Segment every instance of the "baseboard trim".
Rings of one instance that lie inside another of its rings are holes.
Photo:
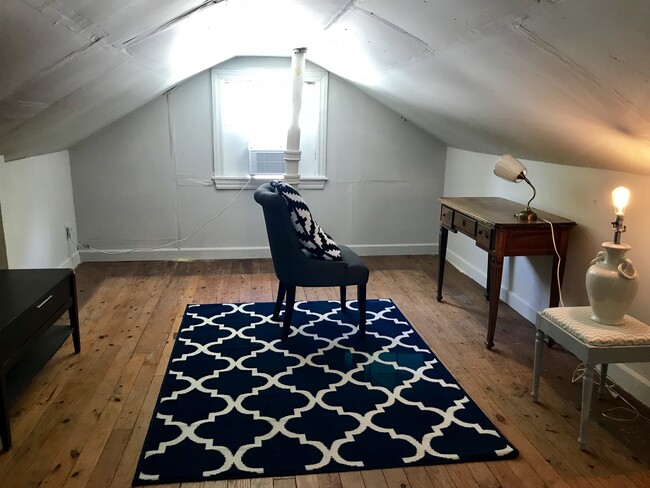
[[[81,262],[81,257],[79,252],[75,251],[73,254],[57,266],[59,268],[68,268],[75,269]]]
[[[608,376],[622,389],[631,395],[646,406],[650,406],[650,379],[641,375],[626,364],[611,364],[608,369]]]
[[[165,249],[138,251],[120,254],[121,249],[107,249],[106,252],[116,254],[105,254],[98,251],[90,250],[80,250],[81,262],[106,262],[129,261],[146,261],[167,260],[176,261],[197,260],[220,259],[239,259],[270,258],[270,252],[268,248],[264,247],[235,247],[229,248],[226,247],[222,248],[197,248],[175,249]]]
[[[537,309],[532,306],[520,295],[511,290],[502,287],[500,290],[500,299],[507,304],[530,322],[535,323],[536,319]],[[487,274],[485,270],[479,268],[452,251],[447,250],[447,261],[456,267],[457,269],[471,278],[482,286],[485,286],[487,279]]]
[[[468,276],[482,286],[485,284],[487,276],[485,271],[480,269],[456,253],[451,250],[447,249],[446,260],[462,273]]]
[[[438,245],[433,243],[414,243],[412,244],[383,244],[379,245],[373,244],[366,244],[350,245],[348,246],[361,256],[403,255],[432,255],[438,253]]]
[[[163,249],[144,251],[137,251],[119,254],[120,249],[104,250],[115,254],[104,254],[95,250],[80,249],[79,253],[81,262],[107,262],[130,261],[182,260],[223,259],[239,259],[270,258],[270,250],[266,247],[224,247],[222,248],[197,248],[175,249]],[[349,247],[362,256],[399,255],[410,255],[433,254],[437,253],[437,244],[427,243],[410,244],[368,245],[353,245]]]

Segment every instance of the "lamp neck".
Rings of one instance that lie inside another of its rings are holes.
[[[617,215],[615,220],[612,223],[613,228],[614,232],[614,238],[613,242],[616,244],[620,244],[621,234],[626,231],[626,227],[623,223],[624,217],[621,215]]]
[[[533,195],[526,205],[526,209],[519,212],[514,215],[520,220],[531,222],[535,222],[537,219],[537,214],[530,209],[530,204],[536,195],[536,190],[534,187],[524,174],[522,172],[521,177],[533,190]]]
[[[533,195],[527,204],[527,207],[530,208],[530,204],[532,201],[536,196],[536,190],[535,188],[530,181],[526,176],[523,176],[524,181],[533,189]]]

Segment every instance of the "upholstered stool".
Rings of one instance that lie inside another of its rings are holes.
[[[626,315],[624,324],[617,326],[602,325],[591,320],[591,307],[577,307],[548,308],[537,314],[532,395],[533,402],[538,402],[538,390],[544,341],[547,336],[553,339],[585,363],[585,372],[583,377],[580,431],[578,440],[581,450],[586,448],[586,435],[594,378],[594,369],[597,364],[601,365],[601,385],[598,392],[602,397],[608,363],[650,362],[650,327],[636,319]]]

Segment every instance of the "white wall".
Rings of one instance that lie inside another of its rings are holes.
[[[70,149],[73,185],[80,241],[101,249],[117,250],[158,245],[186,236],[225,207],[238,193],[234,190],[216,190],[212,184],[213,164],[212,120],[209,72],[205,71]],[[442,193],[446,147],[442,143],[339,78],[330,75],[328,108],[327,183],[324,190],[302,190],[304,196],[321,226],[339,242],[349,244],[363,254],[435,253],[437,249],[437,199]],[[261,209],[253,200],[252,191],[243,192],[226,212],[189,240],[166,249],[113,256],[82,250],[82,260],[131,259],[220,258],[269,256]]]
[[[640,288],[628,314],[650,324],[650,303],[645,299],[650,292],[650,255],[646,256],[646,246],[650,236],[650,228],[642,224],[648,220],[645,209],[650,208],[650,177],[626,173],[553,164],[537,161],[521,160],[528,170],[528,176],[537,190],[537,196],[531,206],[577,221],[578,226],[571,231],[566,267],[562,290],[565,306],[589,305],[585,289],[585,273],[603,242],[612,240],[611,222],[615,216],[611,202],[611,190],[620,185],[628,187],[633,193],[624,219],[628,228],[621,241],[633,247],[628,254],[637,268],[640,278]],[[448,148],[445,175],[444,196],[499,196],[522,203],[522,209],[532,194],[529,185],[510,183],[495,176],[491,171],[499,156]],[[505,259],[501,295],[502,299],[533,323],[536,312],[548,306],[552,262],[550,257],[517,257]],[[486,278],[487,254],[475,246],[473,241],[459,234],[449,233],[447,260],[484,286]],[[626,366],[611,366],[610,375],[625,389],[650,406],[650,363]]]
[[[73,227],[73,237],[76,236],[76,222],[73,201],[69,158],[67,151],[55,153],[5,163],[0,157],[0,205],[8,265],[9,269],[36,268],[74,267],[79,263],[79,255],[74,246],[68,244],[65,234],[65,225]]]

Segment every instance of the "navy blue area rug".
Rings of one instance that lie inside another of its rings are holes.
[[[515,458],[519,454],[461,388],[389,299],[367,301],[367,335],[362,341],[358,336],[356,302],[350,301],[347,313],[342,313],[338,301],[297,302],[290,338],[281,342],[281,324],[271,320],[274,303],[190,305],[186,309],[134,477],[134,485],[276,476]]]

